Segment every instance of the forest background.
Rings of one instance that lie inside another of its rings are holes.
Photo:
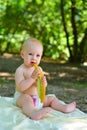
[[[84,62],[87,58],[87,0],[78,0],[80,1],[74,0],[68,0],[70,1],[64,0],[49,0],[51,1],[45,0],[2,0],[4,1],[0,1],[0,47],[0,53],[2,54],[6,52],[16,54],[20,52],[21,45],[22,45],[24,40],[28,37],[35,37],[39,39],[43,43],[44,47],[44,56],[49,57],[53,59],[58,59],[67,60],[71,62]]]

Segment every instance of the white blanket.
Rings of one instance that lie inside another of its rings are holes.
[[[21,109],[16,106],[15,106],[13,98],[5,97],[0,97],[0,130],[87,130],[87,114],[86,114],[78,109],[76,109],[76,111],[69,114],[66,114],[53,110],[52,111],[50,114],[48,114],[42,119],[38,121],[34,121],[25,116],[22,112]]]

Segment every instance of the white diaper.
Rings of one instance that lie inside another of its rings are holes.
[[[16,101],[21,94],[20,92],[16,91],[14,95],[14,102],[16,105]]]
[[[41,109],[43,107],[43,103],[41,103],[40,98],[36,95],[34,96],[32,96],[33,102],[34,102],[34,106],[39,109]]]
[[[40,109],[43,107],[43,103],[41,103],[40,98],[36,95],[34,96],[30,96],[32,97],[35,108]],[[14,95],[14,101],[16,105],[16,101],[21,94],[20,92],[16,91]]]

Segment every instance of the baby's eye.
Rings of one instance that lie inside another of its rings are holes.
[[[38,54],[35,56],[40,57],[40,55]]]
[[[33,54],[31,53],[27,54],[31,56]]]

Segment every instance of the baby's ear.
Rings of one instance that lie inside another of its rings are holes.
[[[22,50],[20,53],[20,55],[23,59],[24,58],[24,54]]]

